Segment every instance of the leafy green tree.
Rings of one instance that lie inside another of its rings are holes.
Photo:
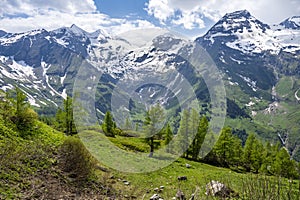
[[[171,145],[170,142],[172,141],[173,135],[172,131],[171,130],[170,124],[168,123],[165,129],[165,139],[164,141],[165,145],[169,145],[166,147],[166,152],[168,153],[172,153],[173,150]]]
[[[188,156],[188,152],[187,152],[189,145],[189,132],[190,134],[189,127],[190,129],[189,123],[190,115],[188,110],[183,110],[183,111],[181,115],[180,125],[178,130],[177,137],[178,137],[176,147],[180,153],[183,153],[183,156],[187,158]]]
[[[111,114],[110,111],[107,111],[104,118],[102,125],[102,129],[105,135],[109,137],[114,137],[115,135],[114,131],[116,127],[115,123],[114,122]]]
[[[205,138],[206,134],[208,130],[208,121],[206,117],[204,116],[203,116],[200,121],[199,124],[197,131],[197,133],[194,138],[192,144],[191,149],[192,159],[197,160],[197,159],[199,155],[200,150]]]
[[[276,175],[282,176],[288,178],[297,178],[298,175],[297,174],[296,162],[295,161],[290,159],[290,155],[289,154],[285,148],[281,148],[279,152],[277,153],[275,161],[273,164],[273,169]]]
[[[157,145],[154,141],[155,137],[159,132],[161,128],[160,126],[164,119],[164,111],[160,104],[157,103],[155,106],[150,107],[148,111],[147,110],[144,123],[144,127],[145,139],[146,143],[150,146],[150,152],[149,157],[152,157],[154,152],[155,145]]]

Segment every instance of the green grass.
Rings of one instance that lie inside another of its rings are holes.
[[[291,94],[292,89],[293,89],[294,82],[292,77],[284,77],[279,80],[279,81],[276,85],[276,90],[277,94],[281,96],[282,97],[286,97]]]
[[[190,161],[180,158],[169,166],[150,173],[132,174],[128,173],[112,172],[115,178],[119,182],[118,184],[123,193],[129,195],[133,194],[138,200],[143,198],[148,199],[155,193],[154,189],[164,185],[164,189],[161,193],[161,196],[165,199],[170,199],[175,196],[178,189],[182,190],[189,198],[197,189],[196,199],[213,199],[215,198],[205,196],[206,184],[212,180],[216,180],[225,184],[239,194],[241,198],[248,199],[260,199],[258,198],[252,198],[247,193],[251,192],[253,196],[260,196],[260,193],[265,193],[271,196],[273,192],[277,191],[276,189],[277,181],[280,180],[281,184],[281,195],[285,195],[289,189],[289,184],[287,179],[279,179],[275,177],[270,177],[254,174],[245,174],[234,172],[229,169],[221,168],[209,165],[203,163]],[[300,194],[297,189],[298,185],[298,181],[294,181],[291,189],[294,199]],[[178,181],[177,176],[187,176],[187,181]],[[123,180],[129,181],[131,183],[130,187],[121,185]],[[262,183],[271,185],[275,188],[262,188]],[[184,164],[189,163],[192,167],[188,169]],[[247,187],[251,184],[252,190]]]
[[[175,196],[178,189],[182,190],[188,197],[197,190],[196,199],[214,199],[205,195],[205,186],[212,180],[216,180],[224,183],[238,193],[242,199],[271,199],[279,192],[282,198],[287,194],[293,195],[293,199],[299,194],[298,189],[298,181],[295,181],[290,185],[287,179],[279,179],[275,177],[246,173],[238,173],[229,169],[212,166],[204,163],[187,160],[183,158],[174,159],[174,162],[170,162],[166,165],[149,172],[149,166],[161,165],[161,161],[155,157],[150,160],[143,158],[141,154],[133,153],[138,161],[135,167],[142,167],[147,168],[148,172],[138,173],[134,173],[122,172],[122,167],[126,168],[130,164],[123,161],[126,160],[133,160],[130,155],[116,154],[112,148],[109,152],[106,151],[96,151],[100,149],[94,145],[103,146],[106,142],[101,141],[93,142],[99,133],[91,132],[86,132],[82,138],[85,142],[89,142],[88,147],[101,164],[107,167],[116,166],[113,160],[109,160],[111,165],[107,165],[107,162],[100,159],[109,159],[109,157],[117,157],[116,162],[122,162],[119,166],[118,170],[110,169],[106,175],[102,173],[102,177],[107,180],[104,182],[110,182],[116,190],[120,190],[123,196],[133,196],[139,199],[149,199],[155,193],[154,189],[164,185],[164,190],[159,193],[165,199],[170,199]],[[110,139],[117,148],[121,148],[131,152],[138,148],[146,147],[143,141],[137,138],[127,138],[118,136],[118,137]],[[178,181],[177,176],[187,176],[188,181]],[[129,186],[124,185],[123,181],[131,182]],[[190,164],[192,168],[187,168],[185,164]],[[278,190],[278,181],[280,181],[280,190]],[[158,152],[156,151],[154,155]]]
[[[125,150],[129,151],[148,152],[149,150],[149,146],[144,142],[142,138],[126,137],[116,136],[116,138],[110,138],[110,141],[118,147]]]
[[[40,122],[37,121],[29,137],[25,139],[18,136],[17,132],[8,132],[4,125],[0,127],[0,131],[3,137],[0,137],[0,163],[1,161],[0,170],[0,199],[15,199],[22,198],[23,192],[31,189],[34,175],[40,171],[42,171],[51,168],[52,164],[56,162],[52,155],[58,152],[58,147],[63,143],[65,136],[61,133]],[[6,132],[7,135],[3,135],[2,131]]]

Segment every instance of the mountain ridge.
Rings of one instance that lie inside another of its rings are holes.
[[[83,61],[88,61],[90,65],[103,74],[96,97],[100,99],[96,103],[98,118],[103,117],[105,111],[110,109],[110,99],[114,88],[121,78],[125,78],[133,80],[157,74],[161,74],[174,69],[183,74],[184,78],[190,81],[201,104],[201,114],[209,114],[209,96],[204,80],[196,76],[193,70],[193,66],[183,58],[188,57],[193,45],[197,44],[202,46],[212,58],[219,70],[225,84],[227,95],[228,118],[234,120],[251,120],[263,116],[268,119],[263,113],[270,113],[266,116],[279,116],[286,112],[292,116],[299,116],[292,111],[299,108],[296,97],[299,88],[300,64],[300,30],[294,28],[284,24],[272,25],[265,24],[254,17],[246,10],[226,14],[204,35],[189,43],[180,38],[154,30],[154,38],[148,37],[149,42],[139,46],[138,36],[142,38],[143,34],[139,32],[128,40],[124,37],[110,35],[102,30],[89,33],[75,25],[60,28],[53,31],[42,29],[30,31],[23,33],[12,33],[0,32],[0,88],[7,91],[17,85],[25,92],[31,104],[41,112],[53,115],[64,98],[68,95],[72,95],[74,80]],[[160,101],[177,112],[175,94],[163,89],[152,86],[147,90],[139,89],[139,95],[153,97],[151,102]],[[271,120],[262,124],[255,122],[258,127],[264,126],[270,128],[258,133],[268,135],[264,132],[288,128]],[[291,92],[287,94],[280,92],[285,87],[288,83]],[[183,83],[178,76],[174,81],[179,85]],[[289,124],[297,131],[297,126],[295,122]],[[297,21],[298,17],[291,17],[289,21]],[[93,76],[89,74],[87,81],[92,80]],[[131,107],[138,107],[139,105],[132,103]],[[164,102],[159,95],[165,97]],[[287,115],[285,120],[291,118]],[[270,112],[265,112],[266,108]]]

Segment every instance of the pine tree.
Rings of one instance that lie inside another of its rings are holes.
[[[192,145],[192,159],[197,160],[200,151],[207,132],[208,130],[208,121],[206,117],[204,116],[203,116],[200,121],[199,124],[197,131],[197,133],[193,140]]]
[[[73,102],[71,97],[67,96],[67,97],[64,101],[64,105],[66,125],[66,134],[68,135],[72,135],[76,133],[76,131],[73,115]]]
[[[132,124],[129,118],[130,117],[126,117],[124,125],[124,129],[127,130],[131,130],[132,128]]]
[[[73,102],[71,97],[67,96],[67,97],[63,102],[63,109],[60,108],[57,110],[56,117],[55,127],[59,130],[64,132],[68,135],[72,135],[77,133],[74,121],[73,114]]]
[[[297,172],[296,165],[295,161],[291,160],[289,154],[285,148],[281,148],[279,152],[277,153],[275,161],[272,166],[274,171],[276,175],[282,176],[288,178],[296,178],[297,176]]]
[[[251,165],[255,173],[258,173],[259,168],[260,169],[263,162],[263,157],[262,152],[264,152],[264,148],[260,140],[256,139],[255,139],[253,144],[253,148],[250,161],[251,161]]]
[[[159,132],[161,128],[160,126],[162,123],[164,119],[164,111],[160,104],[157,103],[155,106],[150,107],[150,108],[146,113],[144,124],[144,128],[145,138],[146,143],[150,146],[150,152],[149,157],[152,157],[154,152],[155,145],[154,138]]]
[[[172,141],[173,135],[173,134],[170,127],[169,123],[168,123],[165,129],[165,138],[164,142],[166,146],[167,144],[166,148],[166,152],[169,153],[171,153],[173,151],[172,147],[170,143]]]
[[[17,129],[21,131],[24,137],[27,133],[26,132],[33,126],[34,122],[37,118],[37,114],[30,108],[30,104],[26,101],[27,98],[25,94],[20,88],[16,87],[14,92],[16,93],[14,94],[7,94],[8,98],[13,105],[15,111],[11,117],[12,117],[12,121],[16,124]]]
[[[198,131],[199,124],[200,118],[199,120],[199,115],[195,109],[191,109],[190,114],[188,125],[188,138],[189,136],[188,140],[192,142],[187,152],[187,154],[192,156],[193,158],[193,153],[195,153],[196,143],[196,138],[195,138]]]
[[[243,153],[242,140],[235,136],[233,136],[232,139],[232,150],[233,150],[232,152],[233,154],[230,160],[230,164],[233,165],[237,166],[237,167],[241,165],[242,163],[241,158],[243,157]]]
[[[181,117],[180,124],[177,135],[178,139],[177,142],[176,147],[180,153],[183,153],[183,156],[187,158],[188,156],[187,149],[188,151],[189,143],[189,118],[190,116],[188,110],[183,110]]]
[[[247,139],[245,144],[244,151],[243,161],[246,171],[254,170],[257,173],[263,163],[263,156],[264,148],[262,144],[256,137],[254,134],[250,134]]]
[[[262,153],[263,161],[262,166],[261,164],[260,172],[268,174],[272,174],[272,166],[275,161],[277,153],[279,152],[280,148],[280,143],[275,144],[277,145],[272,145],[268,142],[267,141],[265,148],[264,147],[264,152]]]
[[[115,123],[114,122],[111,114],[110,111],[107,111],[104,118],[102,125],[102,129],[105,135],[109,137],[113,137],[115,136],[114,131],[115,127]]]
[[[222,129],[219,137],[218,140],[215,145],[213,151],[218,158],[219,159],[219,163],[224,166],[228,166],[232,163],[232,159],[234,156],[235,152],[233,148],[234,142],[234,137],[233,137],[231,128],[227,127]]]

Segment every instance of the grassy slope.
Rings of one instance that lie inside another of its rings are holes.
[[[54,130],[48,126],[40,122],[36,122],[35,128],[31,132],[32,136],[30,138],[24,139],[18,136],[18,132],[14,131],[0,122],[0,147],[1,145],[0,154],[1,167],[0,174],[0,199],[7,199],[24,198],[24,196],[28,195],[27,192],[31,191],[38,181],[35,177],[40,171],[48,169],[56,162],[54,155],[57,151],[59,145],[61,145],[65,137],[62,133]]]
[[[164,185],[164,189],[161,193],[161,196],[165,199],[170,199],[175,196],[178,189],[181,189],[188,197],[197,190],[197,199],[214,199],[212,198],[208,198],[205,194],[205,187],[208,182],[212,180],[217,180],[224,183],[239,193],[242,198],[243,193],[250,199],[247,193],[251,192],[254,196],[253,199],[263,198],[263,192],[266,195],[275,195],[278,181],[280,181],[281,187],[281,192],[284,196],[289,193],[289,186],[287,179],[278,179],[275,177],[266,177],[262,175],[258,175],[246,173],[238,173],[228,169],[216,167],[199,162],[190,161],[183,158],[180,158],[170,165],[161,169],[152,172],[144,173],[124,173],[111,169],[106,174],[106,181],[113,185],[117,190],[121,190],[123,196],[134,197],[138,199],[148,199],[155,193],[154,189]],[[136,151],[138,148],[144,151],[146,147],[142,140],[135,138],[128,138],[119,136],[110,140],[118,147],[128,151]],[[290,186],[292,192],[290,192],[295,197],[299,194],[297,189],[298,185],[298,181],[294,181]],[[179,182],[177,179],[178,176],[187,176],[189,180]],[[130,185],[128,186],[123,184],[123,181],[129,181]],[[191,169],[186,167],[187,163],[191,165]],[[153,159],[153,164],[158,162],[154,159]],[[264,196],[264,198],[271,198],[271,196]],[[98,133],[90,132],[92,135]],[[136,156],[140,156],[137,152]],[[255,191],[261,189],[261,191]]]
[[[67,198],[90,199],[95,198],[92,192],[88,192],[101,185],[90,184],[87,188],[76,188],[73,178],[67,174],[63,173],[59,163],[63,162],[59,157],[59,147],[66,138],[63,134],[54,130],[45,124],[38,122],[32,138],[24,140],[17,136],[16,132],[6,129],[1,123],[0,146],[1,144],[0,199],[21,199],[28,198],[33,199],[48,198],[52,198],[56,199],[60,198],[69,199]],[[198,162],[194,162],[180,158],[176,161],[166,167],[153,172],[137,174],[127,173],[122,173],[106,167],[100,164],[96,168],[97,179],[102,183],[101,186],[105,187],[109,196],[115,195],[119,199],[127,199],[124,197],[135,197],[138,199],[147,199],[154,194],[153,189],[161,186],[165,187],[161,194],[164,199],[170,199],[175,195],[177,190],[180,189],[188,196],[197,190],[196,199],[213,199],[205,197],[205,185],[211,180],[217,180],[226,184],[231,187],[241,195],[250,190],[246,188],[251,185],[254,190],[258,188],[264,188],[263,184],[268,183],[270,188],[268,190],[262,189],[267,193],[277,193],[277,187],[274,183],[278,180],[274,177],[265,177],[257,175],[236,173],[229,169],[219,168]],[[149,149],[141,139],[135,138],[121,137],[119,136],[110,140],[117,146],[125,150],[133,152],[138,151],[144,152]],[[281,179],[282,188],[281,193],[288,194],[289,185],[287,179]],[[294,181],[292,185],[294,198],[298,194],[296,190],[298,186],[298,182]],[[180,182],[177,179],[178,176],[187,176],[189,180]],[[130,186],[124,185],[123,180],[130,181]],[[191,169],[185,166],[186,163],[191,164]],[[78,191],[85,190],[84,196]],[[3,130],[8,134],[4,138]],[[157,162],[153,158],[153,165]],[[99,133],[91,131],[94,135]],[[256,192],[252,191],[252,196]],[[105,195],[100,197],[105,199]],[[256,196],[258,199],[262,196]]]

